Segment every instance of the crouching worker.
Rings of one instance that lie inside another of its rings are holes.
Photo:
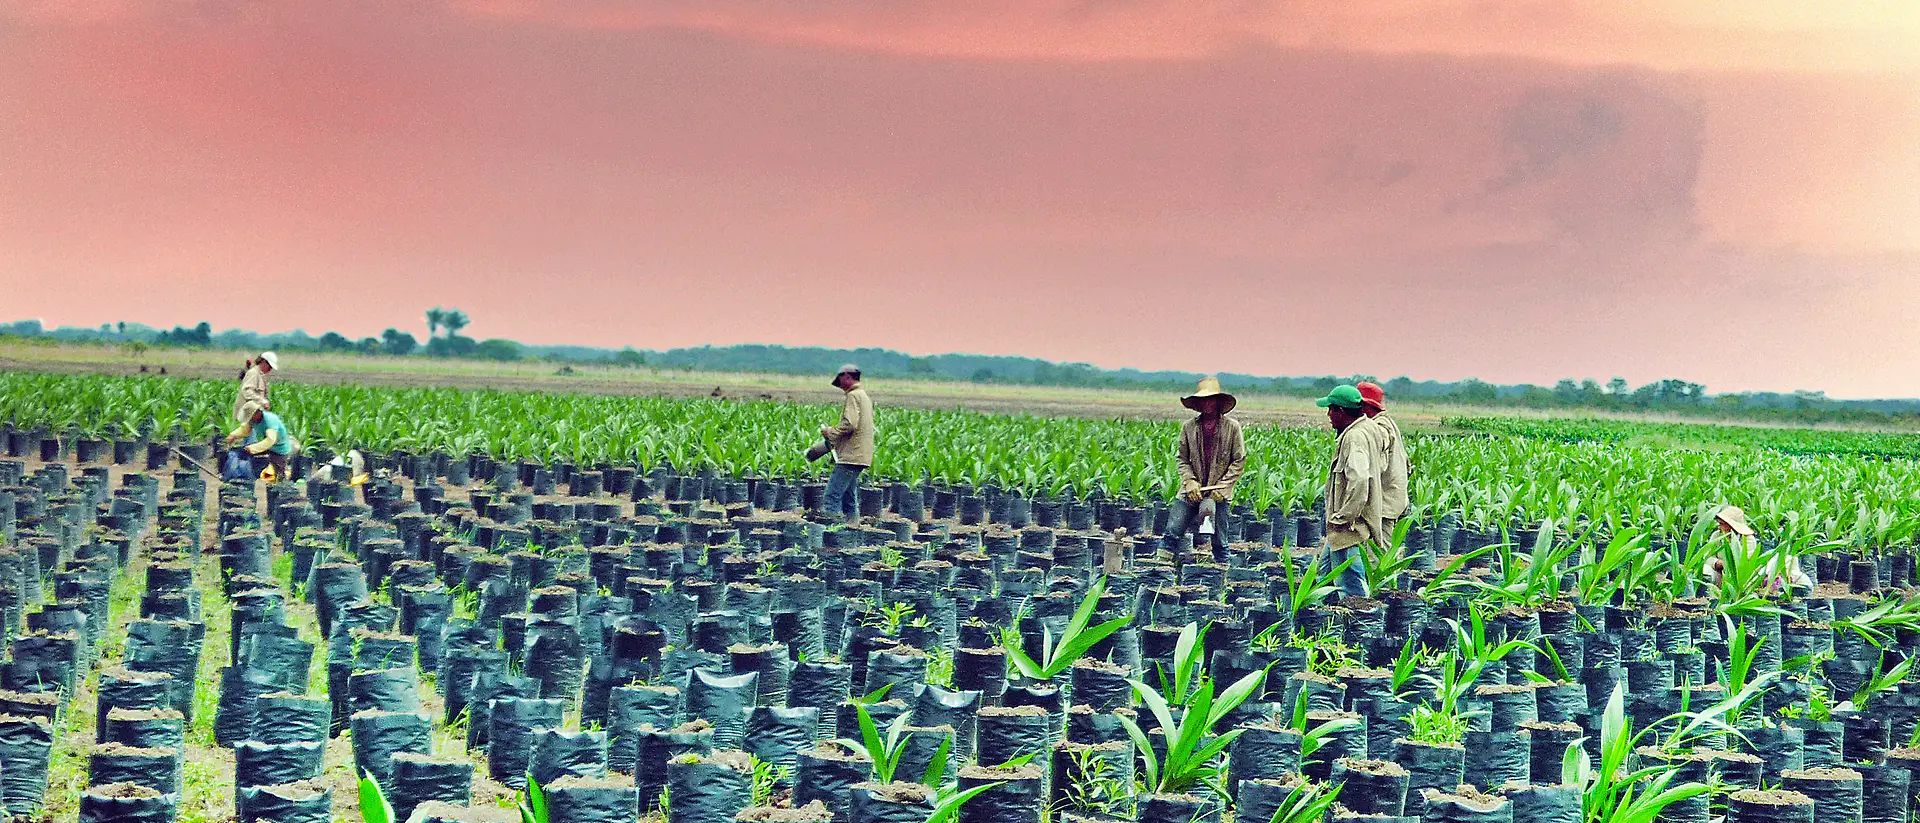
[[[309,476],[309,482],[342,482],[354,486],[364,485],[371,478],[366,469],[365,457],[358,449],[349,451],[346,455],[336,455],[330,462],[315,469]]]
[[[279,415],[250,403],[244,410],[248,422],[229,434],[226,441],[230,447],[243,444],[244,459],[249,463],[249,476],[258,476],[271,483],[290,478],[288,460],[296,451],[297,445]]]

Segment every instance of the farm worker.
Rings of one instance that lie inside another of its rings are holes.
[[[350,450],[346,456],[336,455],[329,463],[313,471],[308,481],[330,481],[337,478],[354,486],[364,485],[370,478],[366,470],[365,459],[359,450]]]
[[[1383,511],[1383,539],[1392,539],[1398,520],[1404,516],[1409,507],[1408,487],[1409,475],[1408,459],[1403,437],[1397,423],[1385,410],[1385,392],[1377,383],[1361,382],[1356,387],[1361,394],[1364,414],[1378,427],[1382,450],[1378,456],[1381,460]]]
[[[1213,519],[1211,544],[1216,560],[1225,558],[1225,531],[1220,521],[1225,505],[1231,501],[1234,484],[1243,474],[1246,452],[1241,424],[1227,415],[1237,404],[1236,397],[1223,391],[1217,377],[1206,377],[1199,381],[1195,392],[1181,399],[1181,404],[1199,414],[1183,425],[1178,444],[1176,461],[1181,485],[1178,497],[1173,501],[1165,535],[1184,542],[1190,528],[1196,527],[1210,515]]]
[[[256,466],[262,458],[269,464],[262,476],[271,482],[289,477],[288,461],[297,445],[280,416],[250,403],[244,410],[251,423],[240,426],[227,436],[227,443],[231,446],[245,442],[245,452],[252,457]]]
[[[1366,596],[1364,552],[1354,550],[1369,541],[1379,545],[1385,541],[1381,466],[1379,462],[1381,428],[1365,415],[1363,397],[1354,385],[1339,385],[1316,403],[1327,409],[1331,425],[1339,433],[1325,492],[1326,523],[1323,564],[1328,571],[1342,562],[1352,560],[1334,583],[1346,597]]]
[[[832,447],[835,458],[835,467],[830,476],[823,503],[826,512],[852,522],[859,516],[858,487],[860,474],[872,464],[874,453],[875,427],[872,401],[860,384],[861,371],[855,364],[842,365],[833,380],[833,385],[845,393],[841,419],[837,425],[822,428],[820,434]]]
[[[270,410],[268,375],[277,369],[277,354],[269,350],[253,360],[249,361],[242,375],[240,389],[236,400],[233,414],[235,421],[243,424],[248,422],[248,417],[243,412],[250,403],[262,410]]]
[[[1717,532],[1728,536],[1729,543],[1736,544],[1748,555],[1758,551],[1757,531],[1751,526],[1743,509],[1729,505],[1720,508],[1714,515]],[[1789,585],[1810,588],[1814,585],[1812,580],[1799,565],[1790,566],[1783,575],[1778,557],[1768,558],[1762,579],[1763,591],[1755,593],[1768,595],[1779,594]],[[1704,572],[1710,583],[1717,586],[1723,577],[1726,564],[1724,556],[1713,556],[1705,563]]]

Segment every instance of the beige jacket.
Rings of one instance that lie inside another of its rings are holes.
[[[1381,486],[1383,516],[1387,521],[1396,520],[1404,516],[1409,507],[1408,483],[1409,479],[1409,463],[1404,439],[1395,421],[1384,411],[1370,419],[1378,428],[1382,448],[1380,454]]]
[[[1333,549],[1343,549],[1368,541],[1385,541],[1381,473],[1378,458],[1381,448],[1381,428],[1370,419],[1362,417],[1340,434],[1330,467],[1328,483],[1325,493],[1326,509],[1326,545]]]
[[[257,364],[248,368],[243,377],[233,410],[233,419],[244,424],[251,424],[243,416],[243,408],[250,403],[257,404],[261,410],[271,410],[267,377],[260,369]]]
[[[853,389],[847,390],[840,423],[826,430],[825,436],[833,446],[837,463],[853,466],[870,467],[874,458],[875,426],[872,401],[866,391],[856,383]]]
[[[1210,465],[1200,466],[1204,453],[1204,433],[1198,417],[1188,420],[1183,426],[1178,446],[1177,465],[1182,486],[1188,481],[1197,481],[1201,487],[1227,484],[1226,496],[1230,497],[1232,486],[1243,475],[1246,453],[1242,425],[1231,416],[1223,415],[1216,429]]]

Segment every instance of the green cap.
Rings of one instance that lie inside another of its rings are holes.
[[[1344,384],[1336,387],[1330,391],[1328,395],[1315,401],[1319,407],[1339,406],[1343,408],[1358,410],[1362,407],[1362,396],[1357,388],[1352,385]]]

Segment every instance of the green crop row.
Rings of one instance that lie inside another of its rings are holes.
[[[1779,537],[1824,537],[1880,546],[1909,543],[1920,527],[1920,462],[1827,454],[1799,455],[1750,444],[1703,452],[1633,444],[1630,440],[1562,437],[1517,427],[1471,436],[1409,434],[1416,520],[1453,512],[1470,524],[1494,527],[1549,517],[1560,523],[1588,521],[1637,526],[1660,534],[1684,535],[1709,508],[1729,502],[1746,508],[1757,524]],[[487,454],[497,458],[719,469],[734,475],[817,476],[826,468],[800,456],[837,409],[821,405],[439,389],[279,384],[273,403],[303,443],[341,448]],[[875,477],[978,485],[990,483],[1047,495],[1100,493],[1138,501],[1170,495],[1177,424],[1169,421],[1097,420],[886,408],[883,392]],[[0,423],[92,437],[135,438],[155,429],[201,442],[228,428],[235,386],[223,381],[0,372]],[[1248,472],[1235,501],[1262,512],[1273,506],[1306,509],[1320,493],[1334,437],[1324,428],[1247,427]]]
[[[1644,443],[1761,448],[1794,455],[1834,455],[1891,458],[1920,458],[1920,433],[1873,432],[1682,423],[1664,423],[1588,418],[1456,417],[1443,420],[1447,426],[1470,432],[1512,435],[1571,443]]]

